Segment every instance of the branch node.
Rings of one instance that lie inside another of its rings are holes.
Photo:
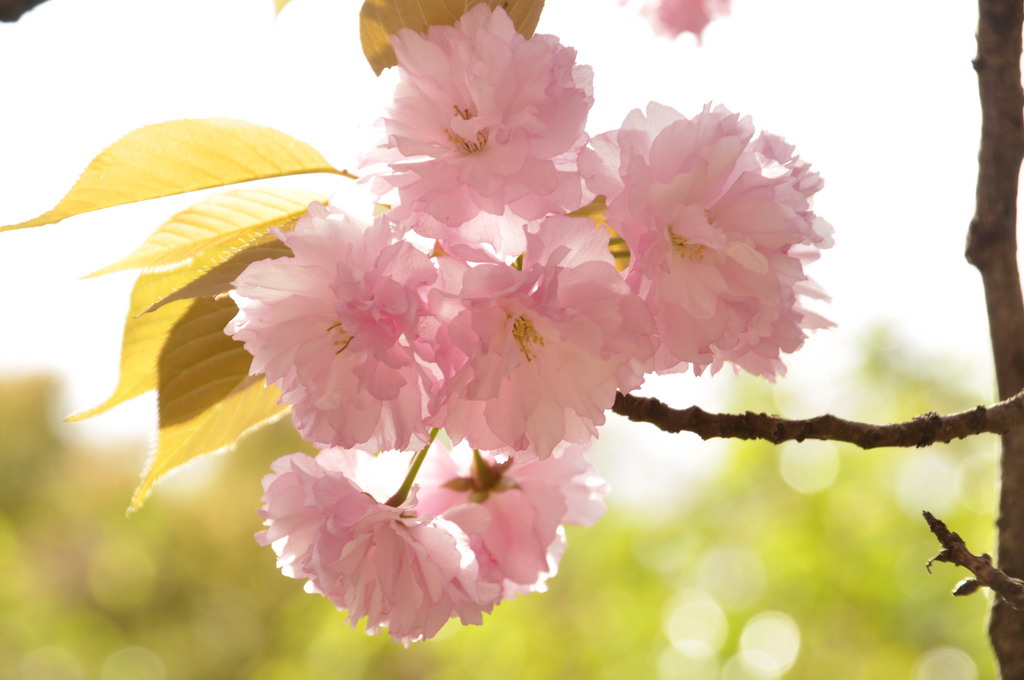
[[[952,592],[953,596],[961,597],[970,595],[978,591],[982,587],[980,581],[972,577],[968,577],[957,583]]]
[[[925,510],[923,514],[932,532],[943,546],[939,554],[925,565],[931,574],[930,565],[934,562],[948,562],[965,568],[972,572],[974,578],[968,577],[957,584],[953,591],[954,596],[968,595],[976,591],[982,586],[989,587],[994,591],[1014,609],[1024,610],[1024,581],[1010,576],[1001,570],[993,566],[991,557],[987,554],[975,555],[969,551],[961,537],[955,532],[951,532],[944,523]]]
[[[932,574],[931,565],[935,562],[954,562],[948,549],[943,549],[933,558],[928,561],[925,566],[929,574]]]

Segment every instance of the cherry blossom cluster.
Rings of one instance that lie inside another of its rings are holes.
[[[516,463],[461,446],[452,449],[437,441],[424,461],[416,491],[400,504],[386,503],[410,458],[396,452],[376,456],[360,450],[329,448],[312,457],[299,452],[276,460],[264,481],[266,506],[261,512],[269,527],[256,536],[261,544],[273,546],[284,575],[307,580],[306,591],[321,594],[347,613],[352,626],[365,616],[367,633],[377,634],[384,625],[395,640],[406,643],[434,636],[449,619],[456,616],[465,624],[477,624],[501,600],[545,589],[545,580],[554,575],[566,543],[562,524],[591,525],[603,514],[606,487],[578,446],[565,445],[557,458]]]
[[[727,362],[768,378],[784,372],[781,356],[800,347],[808,331],[828,323],[802,306],[801,298],[822,296],[803,269],[829,241],[828,225],[814,215],[809,201],[822,182],[781,138],[755,132],[749,120],[716,106],[689,118],[657,103],[629,114],[621,128],[590,138],[584,128],[593,101],[590,68],[575,64],[575,52],[551,36],[522,37],[503,10],[479,4],[453,26],[433,26],[424,35],[405,30],[393,37],[400,81],[383,123],[387,136],[365,161],[377,199],[393,208],[367,225],[332,205],[313,204],[291,231],[277,232],[292,256],[255,262],[236,280],[232,296],[240,310],[226,330],[253,355],[251,371],[279,387],[298,431],[322,451],[314,458],[298,453],[279,459],[265,480],[262,543],[273,545],[281,568],[376,633],[383,627],[403,644],[434,635],[451,617],[475,624],[502,599],[544,588],[565,549],[563,524],[590,525],[602,514],[605,484],[584,457],[617,393],[636,390],[649,372],[716,371]],[[604,198],[606,224],[570,214]]]

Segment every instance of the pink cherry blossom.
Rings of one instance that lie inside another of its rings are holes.
[[[690,32],[696,35],[699,41],[703,31],[715,15],[728,15],[730,0],[656,0],[644,7],[644,12],[658,31],[673,38],[684,32]]]
[[[278,459],[265,479],[262,516],[268,528],[256,535],[259,543],[272,546],[285,576],[307,580],[306,591],[326,596],[339,609],[346,610],[352,627],[365,616],[367,633],[378,634],[383,626],[395,640],[406,643],[434,636],[450,618],[458,616],[464,624],[482,624],[482,612],[489,612],[499,597],[499,586],[479,578],[479,567],[466,535],[453,521],[416,515],[414,498],[399,508],[384,504],[364,491],[358,480],[376,475],[374,459],[362,451],[327,449],[314,458],[298,453]]]
[[[503,8],[491,9],[483,3],[474,6],[454,26],[432,25],[425,35],[404,28],[393,38],[400,78],[393,105],[384,118],[388,141],[368,161],[389,163],[392,172],[379,177],[375,185],[382,192],[397,188],[401,205],[394,209],[395,219],[405,220],[426,235],[445,240],[444,229],[456,229],[481,213],[512,217],[502,220],[499,242],[519,243],[524,222],[580,207],[581,187],[574,160],[587,140],[584,128],[588,111],[593,102],[590,67],[575,65],[575,50],[562,46],[554,36],[537,35],[528,40],[518,33]]]
[[[442,285],[432,292],[429,304],[437,319],[434,357],[443,372],[442,406],[430,424],[445,428],[454,441],[465,439],[476,449],[496,450],[506,447],[545,459],[562,440],[585,445],[595,435],[618,391],[638,388],[651,364],[653,326],[642,301],[633,295],[615,267],[608,249],[608,232],[584,218],[556,217],[545,220],[537,233],[530,233],[522,271],[504,264],[482,264],[472,267],[456,261],[442,262]]]
[[[670,108],[652,102],[645,115],[637,109],[628,115],[621,129],[594,138],[593,148],[581,155],[580,166],[591,190],[608,198],[608,224],[623,236],[633,254],[626,278],[648,304],[656,322],[661,343],[654,362],[658,371],[685,370],[690,363],[698,372],[711,365],[714,371],[726,360],[768,379],[785,371],[779,354],[800,348],[808,330],[828,324],[822,318],[803,309],[800,296],[823,296],[804,274],[804,265],[831,243],[828,224],[813,214],[809,200],[822,183],[782,140],[768,134],[752,142],[752,123],[721,107],[707,108],[691,120]]]
[[[479,562],[482,578],[502,584],[503,597],[508,598],[518,594],[546,590],[546,580],[554,575],[565,546],[564,524],[590,526],[603,515],[607,485],[584,456],[585,447],[568,444],[560,445],[553,456],[544,460],[534,459],[521,462],[514,458],[500,460],[490,453],[473,453],[466,444],[450,449],[436,442],[417,478],[421,485],[418,504],[419,511],[449,518],[465,530]]]
[[[225,330],[253,354],[252,374],[265,373],[267,381],[282,388],[282,401],[293,405],[293,422],[306,439],[323,446],[363,447],[372,450],[414,447],[426,442],[427,394],[434,388],[430,369],[418,361],[413,350],[418,322],[425,312],[425,289],[437,276],[430,259],[408,242],[397,241],[394,231],[382,217],[369,227],[335,209],[314,202],[292,232],[278,234],[292,250],[294,256],[254,262],[237,278],[232,296],[240,310]]]

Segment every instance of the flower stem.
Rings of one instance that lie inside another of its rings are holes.
[[[472,475],[477,485],[477,491],[489,491],[496,483],[498,479],[477,449],[473,449],[473,468]]]
[[[409,470],[399,490],[390,498],[386,502],[387,506],[398,507],[406,501],[415,479],[427,453],[438,433],[441,428],[432,428],[429,433],[428,443],[419,451],[415,455],[410,463]]]

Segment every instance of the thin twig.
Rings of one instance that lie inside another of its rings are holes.
[[[961,581],[954,590],[952,594],[959,596],[973,593],[981,586],[989,587],[1004,599],[1009,605],[1018,610],[1024,610],[1024,581],[1010,576],[993,566],[991,558],[988,554],[974,555],[967,548],[962,538],[956,533],[950,531],[944,523],[929,512],[924,510],[923,515],[933,533],[943,547],[942,551],[934,558],[928,561],[926,567],[931,574],[931,564],[935,562],[947,562],[966,568],[974,574],[974,578]]]
[[[650,423],[667,432],[690,431],[706,440],[712,438],[761,439],[776,443],[813,439],[848,442],[865,449],[881,447],[922,447],[982,433],[1002,434],[1024,423],[1024,390],[1013,397],[988,407],[978,406],[971,410],[943,416],[933,412],[920,415],[906,422],[878,425],[846,420],[829,414],[801,420],[791,420],[763,413],[722,414],[710,413],[695,406],[683,409],[674,409],[653,398],[617,393],[612,410],[634,421]]]

